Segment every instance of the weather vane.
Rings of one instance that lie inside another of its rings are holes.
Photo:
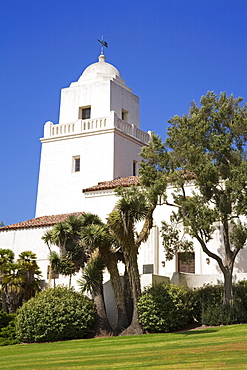
[[[101,40],[97,39],[100,43],[101,45],[101,55],[104,55],[104,47],[107,47],[108,49],[108,45],[106,41],[104,41],[103,35]]]

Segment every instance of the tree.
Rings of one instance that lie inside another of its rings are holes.
[[[121,188],[117,189],[117,193],[120,198],[117,202],[115,208],[108,217],[108,225],[117,238],[123,252],[124,262],[126,266],[133,302],[133,312],[131,324],[123,334],[138,334],[142,333],[142,329],[138,321],[138,310],[137,305],[138,299],[141,293],[140,280],[137,258],[140,245],[147,240],[150,230],[152,227],[152,216],[155,205],[148,198],[147,193],[138,189],[136,186],[131,188]],[[143,225],[140,233],[137,233],[136,228],[136,223],[143,221]]]
[[[2,296],[3,297],[2,306],[4,311],[9,313],[13,313],[21,306],[23,302],[28,300],[35,295],[35,294],[40,288],[39,284],[40,274],[39,268],[36,261],[36,255],[30,251],[22,252],[19,257],[16,263],[14,263],[14,253],[10,250],[4,249],[0,249],[0,266],[1,274]]]
[[[34,297],[36,292],[40,290],[40,280],[41,272],[37,263],[36,254],[30,251],[25,251],[21,253],[20,253],[19,257],[17,260],[17,264],[19,265],[19,269],[20,273],[23,277],[23,282],[22,287],[24,291],[22,297],[22,301],[27,301],[31,298]]]
[[[81,292],[83,293],[87,291],[90,292],[96,307],[97,313],[97,317],[94,329],[94,335],[107,335],[113,332],[107,316],[105,305],[103,290],[103,274],[104,264],[102,259],[97,252],[90,259],[84,269],[83,268],[81,279],[77,280],[81,288]]]
[[[117,325],[115,329],[117,333],[121,331],[128,326],[128,323],[123,291],[118,269],[117,264],[117,251],[115,247],[115,239],[109,232],[108,226],[102,222],[98,216],[89,213],[83,215],[84,220],[82,229],[81,230],[81,243],[87,250],[91,257],[86,267],[83,271],[83,275],[85,275],[85,270],[88,273],[95,270],[98,266],[103,268],[107,267],[110,274],[110,278],[114,293],[117,312]],[[98,307],[98,314],[102,316],[102,323],[106,322],[106,314],[103,291],[103,274],[102,279],[98,279],[98,285],[97,289],[98,295],[101,293],[102,299],[97,298],[96,307]],[[97,263],[94,261],[101,261],[102,263]],[[105,330],[109,326],[107,323]],[[102,274],[102,270],[98,272]],[[93,297],[97,297],[94,293]],[[101,306],[97,306],[101,303]]]
[[[168,136],[165,145],[161,144],[161,139],[154,135],[149,147],[148,162],[153,168],[165,181],[169,180],[174,186],[173,200],[172,205],[164,198],[166,204],[175,206],[177,210],[172,212],[171,218],[172,224],[163,223],[163,240],[168,259],[172,258],[178,251],[186,251],[191,250],[191,241],[179,238],[179,230],[176,226],[183,225],[183,232],[198,242],[204,252],[210,257],[217,261],[218,265],[224,276],[224,305],[228,307],[232,304],[232,277],[234,264],[237,254],[245,245],[247,237],[246,217],[247,213],[247,169],[246,152],[247,130],[247,106],[242,104],[243,98],[228,97],[225,93],[221,93],[219,97],[213,92],[209,92],[201,98],[199,107],[194,101],[191,105],[188,115],[176,116],[169,120]],[[217,229],[222,233],[224,252],[218,253],[208,245],[213,238]],[[188,194],[187,181],[192,181],[195,189]],[[155,149],[154,140],[163,148],[160,155]],[[161,156],[168,158],[166,166],[162,163]],[[144,169],[145,175],[149,179],[149,175]]]
[[[0,280],[1,288],[2,304],[2,308],[4,312],[8,312],[7,304],[6,299],[6,295],[2,287],[2,282],[4,275],[6,272],[10,263],[13,263],[14,259],[14,252],[9,249],[0,249]]]
[[[49,259],[58,258],[53,253],[51,249],[51,244],[55,245],[59,247],[60,255],[56,262],[57,266],[56,269],[59,269],[59,273],[65,276],[69,276],[69,288],[71,285],[71,280],[72,276],[79,271],[81,267],[83,267],[87,259],[85,251],[82,247],[80,243],[80,233],[82,226],[82,218],[72,215],[67,218],[64,222],[58,223],[50,230],[47,231],[42,238],[47,245],[49,249],[50,254]],[[51,267],[50,272],[51,276],[54,271]]]
[[[109,271],[114,292],[116,298],[116,302],[118,317],[117,331],[123,330],[121,329],[127,326],[127,318],[120,278],[118,271],[117,264],[116,251],[114,247],[114,239],[110,234],[107,227],[98,216],[90,213],[85,213],[79,217],[74,216],[70,217],[62,223],[57,224],[42,237],[48,246],[50,252],[49,257],[51,264],[51,272],[57,272],[65,275],[71,273],[77,272],[82,268],[84,278],[80,282],[84,289],[89,289],[95,301],[99,318],[98,322],[99,326],[97,330],[107,332],[112,332],[107,316],[105,306],[103,291],[103,280],[97,278],[91,288],[86,283],[85,276],[88,274],[93,280],[97,274],[103,278],[102,269],[106,266]],[[60,250],[60,256],[51,250],[51,244],[57,245]],[[96,263],[98,259],[102,261],[102,264]],[[96,273],[97,268],[101,269]],[[87,262],[88,266],[84,267]]]

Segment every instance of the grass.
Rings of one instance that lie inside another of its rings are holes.
[[[125,369],[232,369],[247,369],[247,324],[221,327],[210,328],[203,330],[196,330],[180,333],[154,334],[126,337],[116,337],[69,341],[50,343],[16,345],[4,347],[0,347],[0,370],[9,369],[19,370],[62,369],[91,369],[112,369],[116,370]]]

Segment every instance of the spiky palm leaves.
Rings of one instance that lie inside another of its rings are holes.
[[[122,188],[117,190],[118,195],[121,197],[116,204],[115,208],[108,218],[108,224],[113,233],[117,236],[120,245],[123,252],[125,262],[133,300],[133,314],[130,328],[133,328],[133,332],[137,333],[142,331],[138,323],[137,300],[141,293],[140,280],[137,258],[138,256],[138,250],[141,243],[146,240],[152,226],[152,216],[154,208],[152,204],[149,204],[144,192],[139,191],[137,188],[133,187],[128,189]],[[141,221],[145,222],[139,235],[136,230],[136,224]]]
[[[40,274],[39,268],[36,261],[36,255],[30,251],[22,252],[19,256],[17,263],[13,262],[14,258],[14,254],[11,250],[2,249],[0,252],[0,263],[1,279],[3,303],[3,310],[10,313],[15,312],[17,308],[21,305],[23,301],[30,299],[40,288],[39,282]]]

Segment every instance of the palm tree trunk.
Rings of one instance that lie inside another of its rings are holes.
[[[137,260],[137,253],[135,253],[136,246],[132,246],[128,251],[130,253],[126,253],[125,260],[128,261],[127,264],[127,271],[131,288],[132,295],[133,301],[133,311],[131,323],[130,326],[120,335],[134,335],[143,334],[143,330],[139,322],[138,308],[137,303],[138,303],[138,299],[141,293],[140,281],[138,265]]]
[[[111,253],[110,251],[107,255],[106,262],[106,266],[110,274],[110,278],[112,286],[114,293],[116,303],[117,315],[117,325],[115,329],[116,333],[118,333],[125,329],[128,325],[128,321],[126,308],[125,304],[124,295],[123,289],[117,266],[117,262],[115,254]]]
[[[100,336],[111,335],[113,331],[108,319],[106,311],[103,293],[103,287],[92,293],[94,294],[93,295],[93,299],[96,307],[97,314],[97,318],[93,328],[93,335],[96,336]]]

